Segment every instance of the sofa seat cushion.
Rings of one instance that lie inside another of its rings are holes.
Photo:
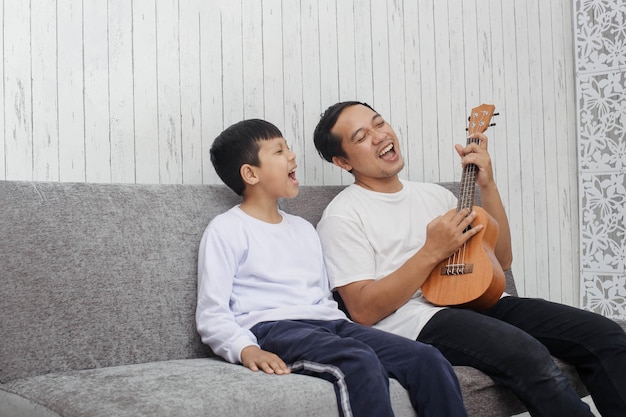
[[[0,385],[0,415],[7,417],[27,414],[33,417],[83,417],[190,416],[295,416],[333,416],[338,414],[334,391],[331,383],[318,378],[294,374],[279,376],[250,371],[241,365],[234,365],[214,358],[176,360],[66,372],[55,373],[19,379]],[[524,407],[510,391],[492,381],[489,377],[472,367],[455,367],[469,415],[479,417],[499,417],[524,412]],[[407,393],[395,379],[390,381],[390,392],[396,416],[415,416]],[[565,367],[566,372],[572,376],[573,368]],[[583,384],[577,384],[577,390],[584,392]]]
[[[242,366],[230,364],[216,358],[166,361],[50,374],[15,380],[0,386],[0,415],[9,415],[12,403],[14,408],[29,409],[34,417],[73,416],[132,417],[141,416],[162,417],[209,416],[331,416],[339,415],[332,383],[321,379],[295,374],[280,376],[251,371]],[[414,416],[406,391],[393,379],[390,385],[398,416]]]

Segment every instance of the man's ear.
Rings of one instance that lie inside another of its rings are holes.
[[[333,156],[332,159],[333,164],[347,171],[347,172],[351,172],[352,171],[352,167],[345,157],[337,156]]]
[[[240,174],[244,183],[248,184],[249,185],[254,185],[258,183],[259,179],[256,172],[255,167],[249,164],[243,164],[240,169]]]

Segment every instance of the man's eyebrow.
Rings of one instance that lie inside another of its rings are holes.
[[[351,141],[354,141],[355,138],[359,133],[361,131],[365,128],[361,127],[354,131],[350,138]],[[375,113],[372,118],[371,121],[373,122],[378,118],[382,118],[381,114]]]
[[[359,132],[363,130],[363,128],[358,128],[358,129],[354,131],[350,138],[350,141],[353,142],[355,138],[359,133]]]

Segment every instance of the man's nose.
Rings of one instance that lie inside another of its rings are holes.
[[[386,132],[382,131],[379,131],[375,130],[372,134],[373,139],[373,143],[377,144],[378,143],[383,140],[387,138],[387,136]]]

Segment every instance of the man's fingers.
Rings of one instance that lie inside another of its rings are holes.
[[[464,233],[467,235],[468,239],[477,234],[482,230],[483,226],[482,224],[477,224],[479,225],[476,225],[470,229],[466,229],[466,230]]]
[[[465,226],[469,225],[476,215],[477,214],[470,209],[468,208],[459,211],[454,215],[455,221],[456,219],[456,224],[460,226]]]

